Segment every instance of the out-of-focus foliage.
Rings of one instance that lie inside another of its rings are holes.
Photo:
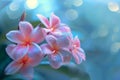
[[[37,26],[39,20],[36,16],[37,13],[42,14],[45,16],[49,16],[51,12],[53,12],[58,16],[60,17],[62,22],[68,24],[71,28],[75,36],[77,34],[81,41],[81,45],[84,50],[85,50],[86,54],[86,61],[79,65],[74,65],[64,66],[57,70],[52,69],[50,66],[46,65],[40,65],[35,68],[35,80],[87,80],[120,80],[120,75],[119,77],[120,71],[120,39],[119,35],[120,31],[120,1],[118,0],[58,0],[7,0],[0,0],[0,80],[25,80],[23,79],[17,79],[22,77],[21,76],[17,74],[12,76],[8,76],[4,74],[4,70],[5,68],[11,60],[7,55],[5,51],[5,48],[9,43],[5,37],[5,35],[8,31],[13,30],[18,28],[18,23],[23,12],[26,11],[26,20],[30,21],[35,26]]]

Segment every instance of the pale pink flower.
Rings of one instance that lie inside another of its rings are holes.
[[[61,22],[58,16],[56,16],[53,12],[50,17],[50,20],[49,20],[45,17],[39,14],[37,15],[40,20],[45,26],[46,28],[43,29],[45,30],[47,34],[63,34],[64,32],[64,34],[68,32],[70,32],[70,28],[66,25],[61,23]]]
[[[80,45],[80,41],[78,37],[76,36],[74,39],[71,35],[69,38],[70,43],[69,47],[69,51],[70,51],[74,58],[76,63],[79,64],[84,60],[85,60],[85,55],[84,51],[81,47]]]
[[[38,56],[38,55],[42,57],[41,50],[41,48],[35,43],[39,43],[43,41],[44,40],[43,31],[40,27],[36,27],[34,30],[32,26],[29,22],[25,21],[21,21],[20,23],[19,21],[19,30],[15,30],[11,31],[6,34],[7,39],[15,43],[17,43],[17,45],[13,45],[13,44],[8,46],[6,49],[7,52],[10,57],[15,60],[19,59],[23,57],[24,57],[24,54],[25,56],[27,52],[28,54],[28,55],[32,57],[37,56]]]
[[[69,50],[68,52],[65,48],[69,46],[69,42],[67,38],[65,37],[67,36],[58,36],[56,37],[52,35],[48,35],[46,38],[47,43],[42,45],[41,46],[42,49],[44,54],[48,54],[47,55],[51,66],[56,69],[60,67],[63,63],[66,63],[70,61],[71,57],[70,52],[69,54]]]
[[[37,66],[38,65],[40,60],[41,60],[41,57],[39,56],[37,56],[33,58],[28,57],[28,55],[25,55],[25,56],[18,60],[14,61],[13,61],[6,67],[5,72],[7,75],[11,75],[16,73],[20,73],[21,74],[28,80],[32,80],[33,76],[33,71],[34,73],[33,67]]]

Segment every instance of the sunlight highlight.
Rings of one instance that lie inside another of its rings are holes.
[[[120,42],[116,42],[112,44],[111,49],[112,52],[117,53],[120,49]]]
[[[109,2],[108,5],[108,9],[113,12],[115,12],[119,11],[119,7],[118,3],[114,2]]]
[[[83,0],[74,0],[73,3],[74,6],[78,7],[82,5],[83,4]]]
[[[27,7],[30,9],[35,9],[38,5],[38,0],[27,0],[26,3]]]
[[[67,10],[65,14],[67,19],[72,20],[74,20],[78,18],[78,16],[79,16],[77,11],[73,9],[68,9],[70,10]]]
[[[9,7],[11,11],[15,11],[19,9],[19,4],[18,4],[14,2],[12,3],[11,3]]]

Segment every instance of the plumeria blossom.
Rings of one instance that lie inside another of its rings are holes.
[[[38,45],[37,43],[39,43],[43,41],[44,39],[43,31],[40,27],[36,27],[34,30],[32,26],[29,22],[25,21],[21,21],[20,23],[19,21],[19,30],[15,30],[11,31],[6,34],[7,39],[15,43],[18,43],[15,45],[16,44],[9,45],[6,49],[6,50],[8,54],[12,59],[17,60],[23,57],[24,57],[24,54],[25,56],[27,52],[29,56],[33,57],[40,56],[42,57],[41,49]]]
[[[69,47],[69,51],[70,51],[74,58],[76,63],[79,64],[83,61],[81,60],[85,60],[85,55],[84,51],[81,47],[80,45],[80,41],[77,35],[74,39],[71,35],[69,38],[70,43]]]
[[[70,31],[70,29],[66,24],[62,24],[58,16],[56,16],[53,12],[50,17],[50,20],[49,20],[45,17],[43,15],[37,14],[37,15],[40,20],[45,26],[47,28],[44,28],[44,29],[47,35],[48,34],[62,34]]]
[[[42,49],[45,55],[46,53],[50,62],[50,64],[53,68],[57,69],[58,68],[64,63],[66,63],[70,61],[71,55],[70,54],[65,48],[69,46],[69,42],[67,38],[66,37],[62,35],[63,36],[58,36],[56,37],[52,35],[48,35],[46,38],[46,40],[48,44],[45,44],[41,45],[41,47]]]
[[[38,66],[41,61],[44,57],[47,57],[51,66],[56,69],[60,68],[62,65],[67,63],[70,62],[71,59],[73,55],[73,59],[74,57],[76,63],[79,64],[83,61],[81,60],[85,60],[85,55],[83,50],[80,45],[80,42],[77,36],[74,39],[69,27],[65,24],[62,24],[58,16],[57,16],[53,13],[52,13],[49,20],[45,17],[39,14],[37,15],[38,17],[45,27],[46,28],[40,28],[39,26],[35,28],[28,22],[26,21],[20,21],[19,24],[19,30],[13,30],[7,33],[6,35],[7,39],[13,42],[12,44],[9,44],[6,49],[6,51],[8,55],[13,61],[6,67],[5,72],[5,73],[9,75],[10,74],[20,73],[29,80],[32,80],[33,78],[33,67]],[[47,40],[43,44],[39,45],[43,40]],[[22,18],[21,16],[21,20],[24,20],[24,13]]]
[[[28,80],[32,80],[33,76],[33,71],[34,73],[33,67],[37,66],[38,65],[40,60],[41,60],[41,57],[39,56],[37,56],[33,58],[31,58],[27,55],[25,55],[25,56],[18,60],[14,61],[13,61],[6,67],[5,72],[7,75],[18,73],[23,74],[21,75],[25,75],[23,76]]]

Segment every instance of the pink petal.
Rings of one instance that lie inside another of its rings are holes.
[[[73,44],[73,34],[71,32],[70,35],[67,36],[69,40],[70,44],[74,45]]]
[[[47,18],[39,14],[37,14],[37,16],[44,25],[48,28],[50,27],[49,22]]]
[[[14,59],[13,55],[11,55],[11,54],[13,50],[16,46],[15,44],[11,44],[7,46],[6,51],[10,58]]]
[[[53,47],[53,45],[57,45],[57,38],[52,35],[48,35],[47,37],[46,35],[46,40],[51,47]]]
[[[44,36],[44,40],[47,35],[47,33],[49,32],[47,28],[42,28],[42,31]],[[47,31],[48,31],[48,32]]]
[[[76,54],[73,54],[73,56],[75,60],[76,63],[79,64],[82,62],[82,58],[80,57],[78,53],[74,53]]]
[[[80,47],[80,41],[77,35],[74,39],[74,44],[78,47]]]
[[[86,60],[86,58],[84,50],[81,48],[79,48],[78,51],[79,56],[84,60]]]
[[[69,45],[69,41],[66,35],[63,35],[55,37],[57,38],[57,46],[61,47],[62,48],[68,47]]]
[[[44,54],[49,54],[53,53],[52,50],[52,48],[47,44],[43,44],[40,46]]]
[[[44,40],[44,36],[43,29],[39,27],[36,27],[32,32],[31,37],[32,41],[36,43],[39,43],[43,41]]]
[[[59,17],[57,16],[53,13],[52,12],[50,19],[50,26],[54,28],[59,27],[60,21]]]
[[[75,52],[77,53],[73,53],[73,57],[74,57],[76,63],[79,64],[83,61],[81,60],[85,60],[85,56],[84,52],[81,48],[77,50],[79,51]]]
[[[70,27],[69,27],[66,25],[62,24],[58,29],[60,32],[61,30],[61,33],[68,36],[72,36],[71,30]]]
[[[48,33],[52,30],[45,28],[43,28],[43,30],[47,33]]]
[[[63,60],[62,54],[61,56],[58,52],[58,54],[52,55],[48,55],[48,58],[50,62],[50,64],[53,68],[57,69],[61,67]]]
[[[34,72],[33,67],[28,65],[23,66],[20,70],[20,72],[26,79],[24,80],[33,80],[34,73],[33,75]]]
[[[17,63],[19,62],[14,61],[12,62],[6,67],[5,72],[7,75],[12,74],[14,74],[19,71],[22,66],[22,64]]]
[[[59,30],[57,29],[53,32],[50,33],[53,35],[62,35],[63,33]]]
[[[29,38],[30,35],[33,29],[33,27],[29,22],[25,21],[21,21],[20,23],[19,21],[19,28],[22,33],[23,34],[25,38]]]
[[[60,53],[63,57],[63,62],[66,63],[70,62],[71,56],[71,54],[67,51],[62,49],[59,51]]]
[[[17,45],[16,45],[12,51],[11,52],[11,53],[7,51],[10,56],[15,60],[21,59],[21,58],[25,56],[28,51],[29,47],[30,46]]]
[[[36,45],[38,44],[32,43],[34,44],[30,46],[28,53],[28,55],[31,59],[32,60],[31,63],[33,66],[36,65],[38,65],[39,62],[40,64],[40,62],[44,56],[44,54],[43,54],[41,49],[40,46]],[[34,62],[35,62],[35,63],[34,64]]]
[[[25,39],[24,38],[21,32],[16,30],[12,31],[11,31],[6,34],[7,39],[13,42],[18,43],[23,43],[21,42]]]
[[[34,67],[40,64],[41,61],[44,57],[44,55],[40,56],[38,56],[31,58],[31,60],[29,64],[33,67]]]
[[[59,28],[62,32],[71,32],[70,26],[69,28],[66,24],[61,24]]]

